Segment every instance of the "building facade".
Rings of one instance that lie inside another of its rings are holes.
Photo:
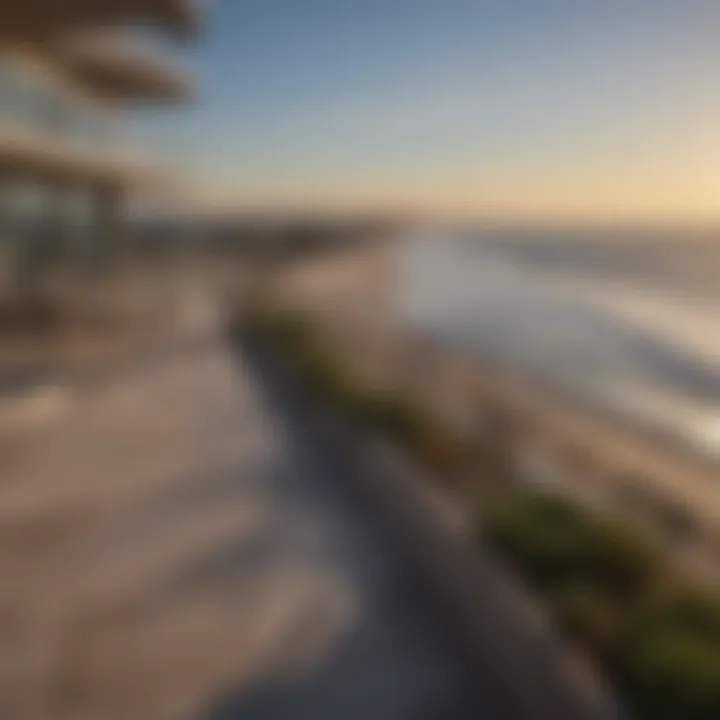
[[[123,127],[124,112],[137,104],[178,102],[188,97],[192,84],[187,74],[155,49],[147,38],[160,33],[179,39],[189,34],[197,24],[196,12],[188,0],[24,0],[0,9],[0,239],[5,265],[22,269],[60,255],[102,253],[112,249],[119,240],[126,197],[135,189],[151,181],[158,171],[158,163],[134,147]],[[139,43],[140,28],[145,44]]]

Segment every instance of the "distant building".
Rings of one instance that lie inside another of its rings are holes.
[[[28,257],[39,257],[80,247],[101,252],[117,242],[124,216],[124,204],[129,192],[158,172],[158,163],[132,146],[123,131],[122,110],[142,103],[179,101],[191,94],[192,84],[188,76],[147,41],[148,31],[179,38],[193,32],[198,16],[188,0],[15,0],[0,7],[0,242]]]

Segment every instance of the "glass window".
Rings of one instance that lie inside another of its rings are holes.
[[[22,68],[0,58],[0,121],[10,121],[24,124],[31,128],[54,136],[63,137],[79,144],[95,147],[102,147],[112,143],[116,140],[115,126],[112,118],[93,106],[90,102],[83,102],[70,98],[47,83],[42,82],[33,73],[23,72]]]

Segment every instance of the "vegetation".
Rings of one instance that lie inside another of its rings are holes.
[[[415,402],[395,393],[365,384],[349,372],[346,368],[319,340],[313,328],[304,319],[293,315],[254,308],[245,317],[245,327],[270,339],[307,385],[347,417],[390,438],[407,449],[430,470],[447,474],[459,469],[470,455],[471,448]]]
[[[660,551],[647,539],[624,524],[598,516],[567,501],[542,493],[523,489],[508,492],[503,499],[484,508],[482,522],[486,537],[521,573],[528,583],[541,595],[560,626],[590,655],[615,683],[638,717],[656,720],[707,720],[720,717],[720,599],[692,587],[668,571]]]
[[[320,343],[313,328],[300,318],[266,312],[249,314],[245,324],[260,331],[273,342],[307,385],[342,412],[398,442],[439,476],[473,463],[479,483],[478,524],[482,534],[515,568],[545,604],[555,621],[615,684],[634,716],[646,720],[718,720],[720,716],[720,599],[707,590],[693,587],[670,571],[660,549],[646,537],[623,522],[603,516],[557,496],[513,483],[511,475],[505,472],[513,430],[504,422],[491,422],[489,433],[472,449],[410,399],[365,387]],[[685,518],[672,518],[673,524],[684,530]]]

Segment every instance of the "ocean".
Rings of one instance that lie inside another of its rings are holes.
[[[398,312],[403,322],[441,343],[470,352],[517,372],[535,377],[583,400],[677,441],[696,452],[720,461],[720,233],[579,232],[433,227],[412,231],[401,243],[398,261]]]

